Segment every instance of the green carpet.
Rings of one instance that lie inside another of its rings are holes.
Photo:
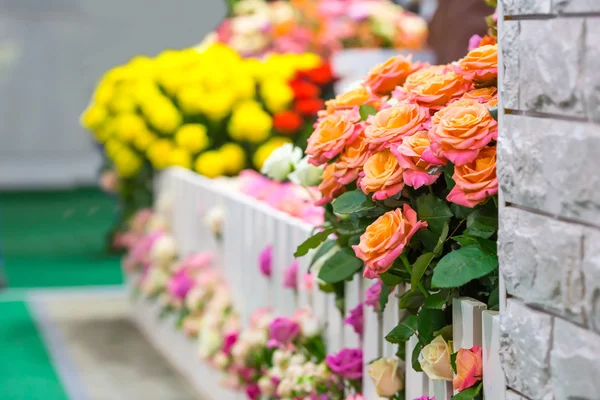
[[[43,342],[39,334],[25,303],[21,302],[0,302],[0,398],[8,400],[66,400],[67,396],[51,363]]]
[[[99,190],[90,188],[80,188],[71,190],[53,191],[25,191],[0,193],[0,250],[3,255],[5,272],[9,287],[45,287],[120,284],[122,280],[118,256],[107,255],[105,251],[105,236],[112,226],[115,216],[115,202]]]

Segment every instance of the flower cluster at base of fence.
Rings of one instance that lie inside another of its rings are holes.
[[[162,316],[175,316],[176,323],[173,329],[181,329],[183,334],[197,339],[199,357],[223,373],[223,384],[232,389],[242,391],[251,399],[333,399],[362,400],[363,353],[359,348],[345,348],[334,354],[327,353],[323,335],[323,328],[307,308],[298,309],[292,316],[276,316],[267,308],[254,311],[245,329],[231,299],[231,290],[216,266],[212,252],[202,252],[180,257],[176,241],[169,232],[168,213],[150,215],[145,211],[138,222],[144,226],[143,233],[130,242],[130,250],[124,261],[124,266],[133,279],[136,295],[160,303]],[[373,382],[384,390],[395,392],[403,387],[403,380],[397,359],[375,361],[369,372]],[[268,247],[260,256],[260,269],[267,279],[272,269],[272,256]],[[296,274],[297,265],[292,264],[288,270],[294,271],[282,284],[291,290],[299,290]],[[357,324],[357,332],[362,331],[361,315],[353,315],[351,324]]]
[[[481,349],[452,349],[452,300],[460,296],[468,296],[488,304],[490,310],[498,307],[498,262],[496,251],[498,221],[496,161],[497,120],[497,44],[481,44],[462,59],[449,65],[433,66],[412,62],[410,57],[396,56],[373,68],[360,86],[325,103],[327,108],[321,112],[307,146],[308,163],[323,168],[320,203],[325,208],[325,222],[320,231],[300,245],[295,255],[302,256],[316,248],[312,263],[319,259],[318,278],[343,301],[343,285],[361,271],[365,278],[378,280],[369,295],[379,292],[379,301],[367,300],[382,312],[390,294],[397,285],[411,285],[399,298],[399,307],[405,311],[403,320],[385,336],[387,341],[399,345],[397,354],[416,370],[425,372],[430,379],[453,381],[457,400],[478,397],[482,386]],[[290,149],[280,148],[271,155],[278,163],[267,160],[264,166],[285,164],[286,154],[293,154]],[[419,341],[410,355],[405,355],[405,344],[414,334]],[[352,311],[346,320],[358,326],[358,312]],[[265,170],[270,176],[277,177],[279,171]]]

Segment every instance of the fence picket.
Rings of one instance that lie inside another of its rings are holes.
[[[483,311],[482,337],[483,349],[483,389],[487,400],[504,400],[506,396],[506,381],[499,354],[500,340],[500,317],[498,312],[492,311]]]

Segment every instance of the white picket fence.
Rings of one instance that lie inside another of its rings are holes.
[[[396,326],[401,317],[397,297],[402,288],[392,295],[384,312],[377,314],[369,309],[365,310],[365,336],[361,341],[352,328],[343,324],[343,318],[335,307],[334,296],[322,293],[318,289],[293,291],[283,287],[283,273],[294,260],[293,255],[298,245],[311,235],[313,227],[241,193],[225,190],[213,181],[183,169],[171,168],[163,173],[157,183],[157,193],[167,194],[171,201],[173,234],[178,241],[182,255],[195,251],[214,250],[233,291],[235,305],[246,323],[253,310],[270,306],[276,314],[290,316],[298,307],[309,306],[326,327],[325,335],[329,353],[345,347],[363,347],[365,364],[381,356],[394,356],[398,347],[385,341],[384,336]],[[486,311],[486,305],[469,298],[454,299],[453,310],[454,349],[467,348],[478,345],[483,348],[484,391],[486,400],[505,399],[505,380],[499,359],[499,317],[496,312]],[[451,382],[429,380],[424,373],[417,373],[407,364],[406,383],[406,399],[411,400],[424,395],[435,396],[436,400],[450,399],[453,394]],[[216,206],[224,207],[225,215],[223,241],[219,243],[204,221],[206,213]],[[353,308],[363,300],[364,290],[373,282],[356,277],[353,281],[346,284],[346,310]],[[259,254],[268,244],[273,246],[273,273],[270,279],[263,278],[258,269]],[[365,365],[364,396],[366,400],[374,400],[378,398],[367,374],[368,365]],[[219,390],[219,395],[210,398],[222,400],[244,399],[243,395]],[[406,354],[408,361],[417,339],[413,336],[407,344]],[[210,372],[202,381],[202,385],[218,384]],[[306,272],[308,257],[300,258],[300,274]],[[196,371],[192,379],[201,379]],[[195,352],[188,352],[188,357],[195,357]]]

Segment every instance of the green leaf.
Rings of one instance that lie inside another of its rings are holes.
[[[451,203],[450,207],[455,217],[462,220],[463,219],[467,218],[467,216],[473,212],[475,211],[471,208],[461,206],[457,204]]]
[[[398,276],[392,274],[388,272],[387,272],[385,273],[384,273],[379,276],[383,283],[384,283],[389,286],[395,286],[401,283],[402,282],[402,278]]]
[[[416,333],[418,325],[418,321],[417,316],[411,315],[405,319],[401,322],[387,334],[385,338],[388,342],[396,344],[402,343],[407,341],[412,335]]]
[[[435,332],[434,331],[433,337],[442,336],[447,342],[452,340],[453,336],[453,326],[451,325],[447,325],[442,328]]]
[[[487,239],[494,235],[494,232],[489,232],[477,230],[477,229],[468,228],[463,231],[463,235],[465,235],[473,237],[479,237],[485,239]]]
[[[422,372],[422,369],[419,361],[419,357],[421,353],[422,348],[420,342],[418,342],[413,349],[411,359],[411,363],[414,370],[418,372]]]
[[[388,285],[384,284],[383,283],[381,290],[379,298],[380,312],[383,312],[388,302],[392,287]]]
[[[451,354],[450,358],[451,366],[455,374],[457,372],[456,361],[456,357],[457,359],[458,352]]]
[[[450,292],[446,290],[443,290],[438,293],[430,295],[425,301],[423,307],[431,309],[442,309],[447,302],[448,301]]]
[[[424,302],[424,295],[418,290],[411,290],[402,294],[399,299],[399,308],[404,309],[413,309],[418,310]]]
[[[455,183],[453,179],[454,170],[454,166],[451,162],[447,162],[447,163],[444,169],[444,178],[446,182],[446,184],[449,190],[451,190],[455,185]]]
[[[494,120],[498,121],[498,110],[497,105],[496,107],[492,107],[488,110],[490,114],[494,119]]]
[[[352,191],[346,192],[339,196],[333,203],[333,209],[335,213],[340,214],[351,214],[357,212],[368,210],[375,208],[375,203],[372,202],[361,190],[357,189]]]
[[[323,243],[316,251],[313,256],[311,260],[310,265],[308,269],[310,273],[310,269],[314,263],[327,253],[335,246],[336,242],[335,240],[328,240]]]
[[[298,247],[295,253],[294,252],[294,257],[299,257],[303,256],[307,254],[309,250],[316,248],[323,242],[327,239],[330,234],[335,230],[332,226],[322,231],[315,234],[307,239],[301,244]]]
[[[465,247],[473,245],[476,245],[478,242],[478,238],[476,237],[464,235],[460,235],[452,238],[454,240],[462,246],[460,247]]]
[[[495,254],[485,251],[482,247],[473,245],[456,250],[449,253],[440,260],[434,270],[432,281],[432,287],[443,288],[449,288],[460,287],[474,279],[484,276],[498,268],[498,258]]]
[[[424,229],[426,230],[421,230],[416,233],[415,236],[421,243],[424,249],[429,252],[433,252],[437,244],[439,238],[439,234],[433,232],[428,229]]]
[[[473,386],[460,392],[452,397],[453,400],[472,400],[476,398],[480,392],[484,383],[480,382],[478,383],[477,383]]]
[[[429,231],[439,234],[443,231],[445,225],[453,215],[449,207],[445,201],[431,194],[427,194],[419,197],[416,202],[417,212],[419,220],[427,222]]]
[[[398,349],[396,353],[396,356],[402,360],[405,360],[406,358],[406,345],[403,343],[402,343],[398,345]]]
[[[349,248],[345,248],[335,253],[325,261],[319,272],[318,278],[327,283],[336,283],[347,279],[353,276],[356,272],[360,270],[363,265],[363,262],[355,256],[354,252]]]
[[[437,254],[441,251],[446,240],[449,232],[449,225],[450,224],[446,223],[438,239],[436,246],[433,253]]]
[[[360,106],[359,109],[360,116],[362,121],[363,121],[367,120],[368,116],[370,115],[374,115],[377,113],[377,109],[374,106],[365,104]]]
[[[428,267],[434,256],[434,253],[425,253],[418,257],[414,263],[412,267],[411,280],[411,285],[413,288],[417,286]]]
[[[498,210],[494,208],[493,209],[487,208],[482,208],[470,214],[467,218],[467,228],[472,230],[484,232],[496,232],[498,229]]]
[[[490,293],[488,300],[488,309],[491,310],[498,310],[499,308],[499,288],[495,287]]]
[[[428,343],[434,338],[433,333],[446,326],[445,312],[441,310],[435,309],[430,309],[424,308],[419,312],[418,319],[418,327],[419,337],[424,340]]]

